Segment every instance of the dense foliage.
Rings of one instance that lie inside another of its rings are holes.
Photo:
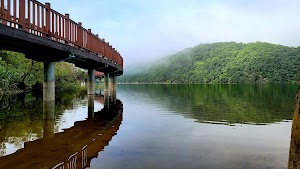
[[[9,91],[26,91],[34,89],[32,88],[37,88],[41,89],[43,82],[44,75],[43,72],[43,62],[38,62],[28,59],[22,54],[14,52],[6,51],[0,51],[0,94]],[[76,89],[80,85],[79,81],[85,80],[86,73],[79,69],[78,69],[71,64],[63,62],[55,63],[55,68],[56,90],[71,90]]]
[[[205,44],[201,44],[192,48],[186,49],[176,54],[164,58],[158,61],[148,69],[138,73],[129,73],[118,79],[119,82],[126,82],[167,83],[295,83],[297,79],[298,71],[300,64],[300,47],[297,48],[259,42],[246,44],[242,43],[228,42],[219,42],[221,43]]]

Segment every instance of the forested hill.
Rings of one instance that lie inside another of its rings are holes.
[[[205,44],[201,44],[192,48],[189,48],[170,56],[164,58],[158,61],[148,69],[146,69],[139,73],[132,74],[129,72],[118,79],[119,82],[123,82],[168,83],[295,83],[297,79],[300,62],[300,47],[297,48],[259,42],[246,44],[233,42],[219,42],[221,43]]]

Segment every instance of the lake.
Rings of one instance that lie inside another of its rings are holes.
[[[300,123],[297,118],[292,122],[294,113],[295,100],[297,85],[269,84],[258,85],[250,84],[240,85],[236,84],[228,85],[215,84],[195,85],[177,84],[164,85],[117,85],[117,101],[108,108],[104,108],[105,98],[99,94],[94,97],[88,96],[84,93],[57,93],[55,104],[53,108],[54,118],[47,118],[47,109],[40,94],[23,94],[16,96],[1,96],[0,101],[0,168],[51,168],[57,165],[74,168],[131,169],[147,168],[152,169],[163,169],[226,168],[230,169],[241,168],[288,168],[296,168],[300,160],[300,130]],[[291,140],[291,132],[293,122],[292,143]]]

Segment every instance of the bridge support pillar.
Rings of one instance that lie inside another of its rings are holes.
[[[116,103],[116,99],[117,101],[116,96],[116,90],[110,92],[111,100],[112,105],[115,105]]]
[[[109,75],[108,73],[104,73],[104,110],[109,111]]]
[[[52,137],[54,134],[54,125],[55,105],[55,68],[54,70],[55,63],[53,62],[44,62],[44,73],[43,92],[43,121],[44,119],[43,128],[44,132],[43,133],[43,137]]]
[[[43,104],[43,137],[46,138],[50,138],[54,136],[54,132],[55,116],[55,102],[54,100],[52,101],[44,101]]]
[[[93,119],[94,117],[94,105],[95,95],[88,95],[88,119]]]
[[[110,106],[109,101],[109,92],[104,92],[104,109],[105,111],[109,111],[109,104]]]
[[[88,95],[95,95],[95,78],[94,69],[88,69],[88,78],[87,91]]]
[[[110,74],[110,86],[109,84],[110,88],[110,91],[115,91],[116,89],[116,76],[114,74]]]
[[[55,72],[54,67],[55,63],[53,62],[44,62],[44,75],[43,92],[43,101],[54,101],[55,99]]]
[[[110,77],[110,89],[111,103],[114,105],[116,102],[116,77],[113,73]]]
[[[97,86],[97,90],[99,90],[99,93],[96,93],[101,95],[101,78],[99,78],[97,82],[98,82],[96,86]]]
[[[108,73],[104,73],[104,92],[109,92],[109,74]]]

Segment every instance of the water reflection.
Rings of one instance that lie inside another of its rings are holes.
[[[77,168],[84,168],[89,167],[91,160],[98,156],[98,152],[102,151],[116,133],[122,121],[122,117],[123,107],[121,102],[117,99],[116,104],[110,106],[109,111],[105,110],[94,112],[94,99],[101,102],[105,98],[102,96],[89,96],[87,99],[88,103],[87,110],[87,119],[82,121],[75,122],[73,127],[66,129],[62,132],[58,133],[57,122],[61,116],[62,111],[62,107],[69,107],[67,104],[61,107],[61,103],[65,103],[69,102],[62,98],[58,99],[56,103],[52,102],[42,102],[41,98],[29,96],[30,100],[28,103],[29,107],[37,106],[37,111],[33,110],[28,110],[29,116],[31,117],[30,112],[34,113],[38,116],[36,120],[28,120],[28,126],[16,126],[26,123],[26,104],[24,106],[25,110],[20,113],[23,119],[15,119],[16,117],[9,118],[13,113],[7,109],[2,109],[8,111],[8,115],[1,120],[0,138],[2,155],[0,157],[0,168]],[[11,154],[6,152],[6,145],[13,138],[21,139],[25,147]],[[35,139],[30,139],[30,136],[21,136],[14,134],[18,131],[22,134],[26,134],[26,130],[31,135],[35,135]],[[68,96],[72,103],[77,96],[73,95],[74,96]],[[32,131],[31,125],[33,126],[37,125],[37,130]],[[1,116],[5,116],[5,112],[1,112]],[[70,104],[69,106],[74,106],[74,104]],[[8,134],[13,131],[12,135]]]
[[[65,110],[69,110],[74,109],[85,104],[84,100],[85,94],[81,93],[68,93],[64,92],[57,95],[56,103],[52,102],[53,103],[43,103],[42,96],[41,94],[23,94],[12,96],[6,96],[0,97],[0,153],[0,157],[13,153],[18,149],[23,148],[25,142],[32,141],[52,133],[59,131],[59,122],[63,119],[61,119]],[[53,124],[53,118],[57,119]],[[51,111],[53,113],[47,113],[47,111]],[[55,103],[55,113],[54,110],[54,105]]]
[[[109,111],[109,92],[108,91],[104,91],[104,110]]]
[[[93,119],[94,117],[94,107],[95,95],[90,95],[86,96],[88,97],[88,117],[89,119]]]
[[[218,124],[233,125],[237,123],[242,124],[266,124],[288,120],[292,120],[292,117],[294,98],[296,91],[296,85],[270,85],[266,84],[262,85],[246,84],[240,85],[236,84],[230,85],[216,85],[212,84],[200,85],[160,85],[122,85],[118,86],[119,91],[135,94],[139,97],[150,98],[156,106],[166,108],[175,113],[182,115],[187,118],[195,119],[197,122]]]
[[[112,105],[116,104],[116,98],[117,100],[116,94],[116,90],[112,90],[114,91],[110,91],[110,98],[111,96],[110,100],[111,98],[111,103]]]
[[[54,133],[55,117],[55,101],[43,101],[43,137],[46,138],[50,137],[49,138],[53,137]]]

